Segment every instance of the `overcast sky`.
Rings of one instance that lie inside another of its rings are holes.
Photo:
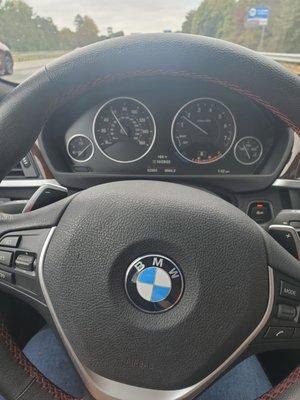
[[[89,15],[95,20],[100,29],[102,34],[105,34],[108,26],[112,26],[115,31],[120,30],[124,30],[126,34],[134,32],[160,32],[166,29],[170,29],[173,31],[180,29],[186,13],[200,4],[201,0],[26,0],[40,16],[51,16],[59,28],[66,26],[73,28],[73,19],[76,14]]]

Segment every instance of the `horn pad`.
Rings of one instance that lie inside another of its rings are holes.
[[[243,343],[259,324],[267,309],[269,286],[267,262],[263,238],[259,227],[238,209],[214,195],[198,189],[173,183],[150,181],[124,181],[101,185],[79,193],[71,202],[63,215],[48,247],[43,268],[45,284],[57,317],[64,332],[81,363],[97,374],[116,381],[146,388],[172,390],[192,385],[204,378],[221,364]],[[131,288],[150,306],[156,303],[157,307],[152,313],[137,304]],[[170,272],[181,277],[176,290]],[[139,260],[144,266],[137,266]]]

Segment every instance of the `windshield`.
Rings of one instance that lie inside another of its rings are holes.
[[[169,34],[180,32],[204,35],[224,39],[265,53],[283,64],[296,73],[300,73],[300,0],[162,0],[25,0],[0,0],[0,75],[9,81],[20,82],[48,62],[73,49],[92,43],[120,36],[151,32],[162,32]]]

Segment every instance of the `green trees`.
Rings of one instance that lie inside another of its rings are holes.
[[[246,20],[246,16],[249,8],[259,6],[265,6],[269,8],[270,12],[269,23],[265,30],[263,50],[277,52],[300,52],[300,0],[204,0],[200,4],[197,10],[193,10],[187,14],[186,18],[182,26],[182,32],[197,34],[225,39],[257,50],[261,44],[262,27],[250,25]]]
[[[34,50],[48,49],[52,49],[57,46],[58,38],[58,30],[51,18],[44,18],[34,15],[31,7],[21,0],[11,0],[6,2],[1,6],[0,4],[0,40],[16,50],[30,50],[33,44]]]
[[[62,28],[59,32],[59,42],[60,46],[58,46],[62,49],[72,49],[76,47],[76,37],[75,32],[71,31],[70,29],[65,27],[66,28]]]
[[[78,15],[74,19],[75,31],[68,28],[62,28],[60,31],[51,18],[46,18],[35,14],[30,6],[24,0],[0,0],[0,42],[7,44],[13,51],[29,51],[52,50],[67,50],[82,46],[112,37],[125,35],[122,31],[111,34],[113,35],[99,37],[99,28],[91,17]]]
[[[276,42],[278,48],[285,48],[287,52],[291,52],[300,53],[300,0],[282,0],[282,7],[280,11],[277,16],[276,22],[278,28],[276,29],[274,28],[274,39]]]
[[[227,40],[255,49],[275,52],[291,52],[300,53],[300,0],[199,0],[199,8],[188,12],[182,26],[182,32],[211,36]],[[77,15],[74,19],[74,30],[66,27],[59,29],[51,18],[42,17],[34,13],[33,9],[23,0],[0,0],[0,41],[6,43],[13,51],[67,50],[86,45],[97,41],[124,35],[124,31],[114,32],[111,27],[106,35],[100,35],[98,27],[92,18],[86,15]],[[263,47],[261,49],[262,27],[250,25],[246,20],[247,13],[250,7],[264,6],[269,8],[270,12],[269,22],[265,29]]]
[[[226,28],[226,24],[232,17],[233,10],[235,5],[235,0],[206,0],[201,3],[199,7],[195,12],[191,26],[191,33],[198,34],[215,37],[224,37],[224,31]]]
[[[75,20],[74,18],[75,32],[75,38],[77,46],[80,47],[93,43],[99,40],[99,35],[98,37],[99,30],[93,19],[88,16],[86,16],[76,15]]]
[[[182,32],[185,33],[191,33],[192,31],[192,24],[195,16],[196,10],[191,10],[186,16],[186,18],[182,25]]]

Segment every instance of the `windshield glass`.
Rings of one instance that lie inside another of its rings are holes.
[[[48,62],[71,50],[85,45],[119,36],[151,32],[162,32],[169,34],[180,32],[204,35],[228,40],[265,53],[283,64],[293,71],[300,74],[300,0],[163,0],[24,0],[0,0],[0,74],[2,78],[19,83]]]

